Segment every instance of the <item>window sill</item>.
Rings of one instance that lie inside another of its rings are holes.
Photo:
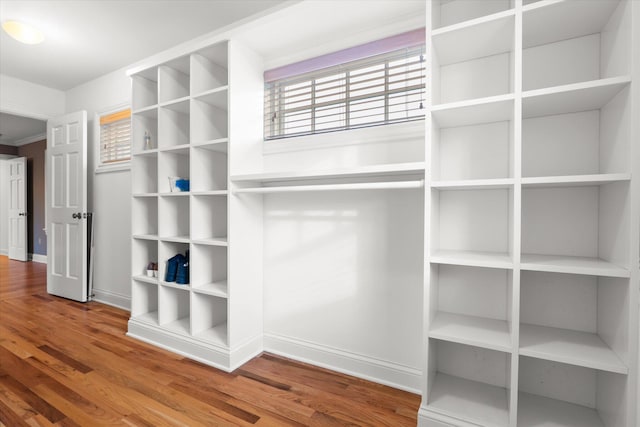
[[[125,162],[115,165],[106,165],[98,166],[95,170],[95,174],[109,173],[114,172],[126,171],[130,171],[131,167],[131,166],[130,162]]]

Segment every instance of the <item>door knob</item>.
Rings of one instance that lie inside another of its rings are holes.
[[[26,213],[25,212],[21,212],[17,215],[22,216],[26,216]]]
[[[82,214],[79,212],[77,213],[73,213],[72,216],[73,219],[80,219],[82,218]]]

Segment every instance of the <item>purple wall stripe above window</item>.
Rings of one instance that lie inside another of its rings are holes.
[[[426,39],[425,28],[421,28],[367,43],[291,64],[269,70],[264,72],[264,81],[269,82],[307,73],[349,62],[362,59],[369,57],[394,51],[399,49],[413,47],[419,45],[424,44]]]

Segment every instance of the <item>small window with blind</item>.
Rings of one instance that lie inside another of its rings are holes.
[[[111,113],[105,114],[99,116],[99,139],[100,143],[99,158],[99,167],[115,166],[130,161],[131,155],[131,109],[123,109]]]
[[[363,45],[271,70],[265,72],[264,111],[264,140],[270,140],[419,120],[424,120],[425,87],[424,28]]]

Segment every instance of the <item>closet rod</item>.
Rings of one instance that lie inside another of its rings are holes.
[[[383,182],[361,183],[330,184],[312,185],[279,186],[267,187],[240,188],[233,191],[235,193],[274,193],[297,192],[324,191],[364,190],[391,189],[411,189],[424,187],[424,180],[416,180],[414,181],[393,181]]]

